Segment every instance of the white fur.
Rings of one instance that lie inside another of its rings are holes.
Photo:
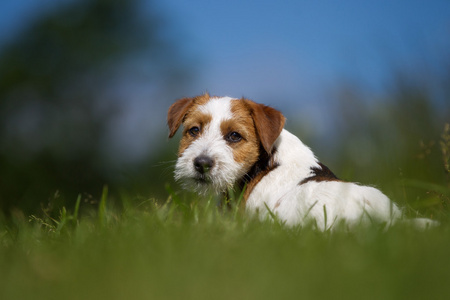
[[[246,209],[251,213],[258,212],[261,218],[267,217],[267,208],[277,216],[280,220],[288,225],[303,225],[314,221],[319,229],[325,230],[343,221],[350,225],[371,220],[390,223],[394,219],[401,217],[401,212],[385,195],[375,188],[358,185],[354,183],[335,181],[309,181],[303,184],[298,184],[304,179],[311,176],[311,167],[319,167],[318,162],[311,150],[296,137],[284,129],[274,145],[278,148],[275,154],[275,161],[279,162],[279,167],[268,173],[256,186],[248,198]]]

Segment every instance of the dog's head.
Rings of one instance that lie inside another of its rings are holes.
[[[182,181],[188,189],[192,189],[200,193],[225,191],[246,175],[260,157],[261,152],[272,153],[273,145],[283,129],[285,118],[280,112],[270,107],[245,99],[235,99],[227,97],[211,97],[207,94],[197,97],[180,99],[169,108],[168,115],[168,124],[170,131],[169,138],[173,137],[180,126],[184,127],[180,143],[175,171],[175,178]]]

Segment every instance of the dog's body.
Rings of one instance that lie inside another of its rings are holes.
[[[400,210],[381,192],[375,188],[338,180],[327,167],[318,162],[311,150],[302,143],[298,138],[287,131],[283,129],[275,144],[277,150],[273,157],[279,166],[263,177],[248,196],[245,207],[250,211],[266,212],[266,206],[288,225],[304,224],[314,219],[319,229],[325,230],[343,221],[349,225],[358,224],[362,222],[373,221],[390,223],[401,216]]]
[[[180,145],[175,173],[176,179],[183,181],[187,187],[201,193],[209,191],[223,192],[237,184],[247,187],[244,194],[246,210],[264,218],[271,212],[288,225],[303,225],[311,221],[315,223],[319,229],[325,230],[338,223],[345,223],[349,225],[375,221],[390,223],[401,217],[401,210],[377,189],[339,180],[329,169],[318,161],[310,149],[295,136],[283,128],[285,119],[279,111],[264,105],[245,99],[235,99],[227,97],[211,97],[207,94],[198,97],[181,99],[171,106],[168,113],[169,137],[173,136],[181,124],[185,125]]]

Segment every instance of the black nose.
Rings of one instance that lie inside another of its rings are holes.
[[[197,171],[202,174],[209,172],[209,171],[212,167],[214,163],[214,162],[210,157],[206,156],[198,156],[198,157],[194,159],[194,166]]]

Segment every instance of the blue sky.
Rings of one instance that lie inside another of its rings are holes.
[[[425,55],[440,57],[450,51],[450,1],[385,0],[371,1],[291,1],[262,1],[234,0],[222,1],[200,0],[166,0],[150,2],[167,18],[172,29],[165,32],[177,40],[177,34],[184,37],[180,45],[184,51],[193,55],[199,62],[200,76],[187,92],[196,94],[207,90],[215,94],[269,99],[278,94],[288,97],[290,102],[297,94],[304,102],[310,97],[318,97],[326,87],[331,88],[342,80],[354,80],[371,88],[377,88],[387,79],[391,68],[414,64]],[[2,2],[0,6],[0,41],[9,38],[26,26],[34,15],[55,5],[59,1],[43,0],[11,0]]]
[[[292,116],[306,117],[306,122],[314,123],[314,130],[325,131],[330,124],[326,122],[333,90],[344,82],[355,82],[370,93],[376,93],[383,89],[396,69],[418,70],[421,64],[426,63],[438,66],[446,59],[447,64],[450,59],[450,0],[420,1],[416,0],[338,1],[305,1],[301,0],[271,1],[230,0],[226,1],[198,0],[160,0],[144,6],[143,10],[155,9],[163,15],[169,25],[164,31],[168,38],[179,42],[180,51],[188,57],[194,57],[198,73],[190,86],[169,96],[173,98],[196,95],[206,91],[216,95],[245,96],[281,109]],[[27,26],[32,18],[41,11],[54,7],[58,1],[44,0],[7,0],[0,3],[0,41],[7,39]],[[127,97],[129,108],[121,124],[123,128],[117,131],[124,138],[131,137],[138,123],[153,122],[144,126],[156,126],[164,123],[165,113],[155,112],[153,117],[148,117],[150,103],[142,100],[131,101],[132,97]],[[129,145],[134,143],[130,140],[125,143]]]
[[[389,74],[391,68],[414,64],[424,55],[441,55],[450,49],[450,1],[235,1],[191,1],[167,0],[161,3],[180,27],[192,37],[187,50],[201,55],[205,63],[204,77],[194,89],[207,89],[219,94],[230,93],[234,96],[246,95],[253,97],[285,93],[289,98],[306,91],[305,97],[317,96],[324,87],[338,84],[340,80],[355,80],[372,88],[379,87]]]
[[[332,121],[334,92],[345,83],[353,83],[359,85],[373,102],[383,92],[398,69],[414,72],[419,71],[423,64],[430,64],[434,67],[450,60],[450,1],[385,0],[369,1],[302,1],[241,1],[237,0],[221,1],[192,1],[166,0],[159,5],[171,16],[176,28],[182,28],[190,40],[182,46],[202,58],[201,75],[185,94],[192,95],[207,90],[214,94],[238,97],[244,96],[281,108],[288,116],[288,126],[294,124],[311,128],[311,134],[329,134],[333,129]]]
[[[304,89],[313,95],[325,85],[331,85],[342,79],[357,80],[371,87],[376,87],[385,80],[393,64],[405,65],[413,64],[424,55],[440,56],[450,51],[450,1],[444,0],[422,1],[413,0],[343,1],[305,1],[301,0],[271,1],[230,0],[226,1],[196,0],[149,1],[167,18],[173,30],[167,30],[167,35],[185,35],[181,44],[185,51],[196,56],[202,65],[200,77],[190,92],[200,92],[207,90],[219,94],[257,96],[276,93],[283,89],[289,95]],[[10,37],[26,26],[34,15],[53,6],[60,1],[44,0],[7,0],[0,3],[0,40]]]

